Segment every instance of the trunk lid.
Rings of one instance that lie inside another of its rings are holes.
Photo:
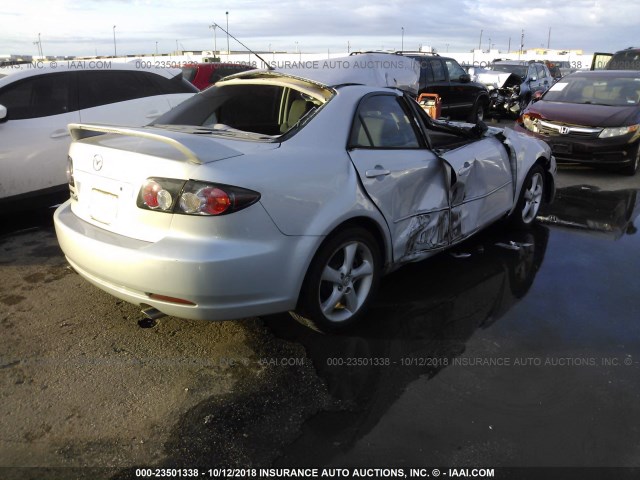
[[[73,124],[69,127],[73,140],[68,154],[73,162],[74,187],[72,187],[72,210],[76,216],[93,225],[112,233],[149,242],[155,242],[163,238],[170,229],[174,214],[138,208],[137,203],[140,190],[148,178],[175,179],[185,181],[192,179],[215,182],[213,171],[208,165],[216,161],[237,157],[260,150],[279,148],[277,143],[222,138],[209,132],[204,136],[188,133],[152,128],[121,128],[102,126]]]

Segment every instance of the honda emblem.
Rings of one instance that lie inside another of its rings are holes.
[[[566,135],[570,133],[570,128],[566,126],[561,126],[559,129],[559,133],[563,135]]]

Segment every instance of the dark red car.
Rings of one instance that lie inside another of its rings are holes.
[[[182,67],[183,77],[189,81],[199,89],[203,90],[223,78],[230,75],[256,68],[249,65],[232,63],[195,63]]]
[[[601,70],[577,72],[564,77],[556,83],[537,101],[529,105],[517,121],[515,129],[544,140],[549,144],[558,162],[575,162],[598,166],[613,166],[621,168],[624,173],[634,176],[640,164],[640,71],[623,71]]]

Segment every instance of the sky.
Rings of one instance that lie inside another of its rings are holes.
[[[517,50],[523,29],[525,48],[583,49],[585,53],[619,50],[631,46],[640,46],[640,2],[624,2],[620,0],[456,0],[280,0],[273,2],[250,0],[192,0],[185,2],[170,0],[27,0],[23,2],[0,0],[0,54],[38,55],[37,40],[41,40],[42,54],[60,56],[113,55],[115,34],[115,53],[122,55],[169,53],[176,50],[214,50],[227,50],[227,36],[220,28],[210,28],[215,23],[229,32],[255,51],[282,51],[310,53],[336,53],[357,50],[399,49],[412,50],[428,45],[440,52],[467,52],[477,47]],[[242,50],[241,45],[230,39],[230,50]]]

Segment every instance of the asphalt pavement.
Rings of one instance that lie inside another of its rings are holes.
[[[48,211],[3,218],[0,239],[0,479],[140,478],[140,468],[261,468],[282,469],[311,468],[358,469],[383,479],[401,473],[408,477],[460,476],[460,469],[495,469],[495,478],[638,478],[640,463],[640,258],[639,252],[640,175],[631,178],[581,167],[560,166],[557,200],[540,214],[540,226],[524,233],[497,226],[453,250],[385,276],[380,293],[363,324],[341,335],[323,335],[302,326],[285,314],[223,323],[194,322],[169,317],[146,329],[138,310],[94,288],[68,268],[56,242]]]

